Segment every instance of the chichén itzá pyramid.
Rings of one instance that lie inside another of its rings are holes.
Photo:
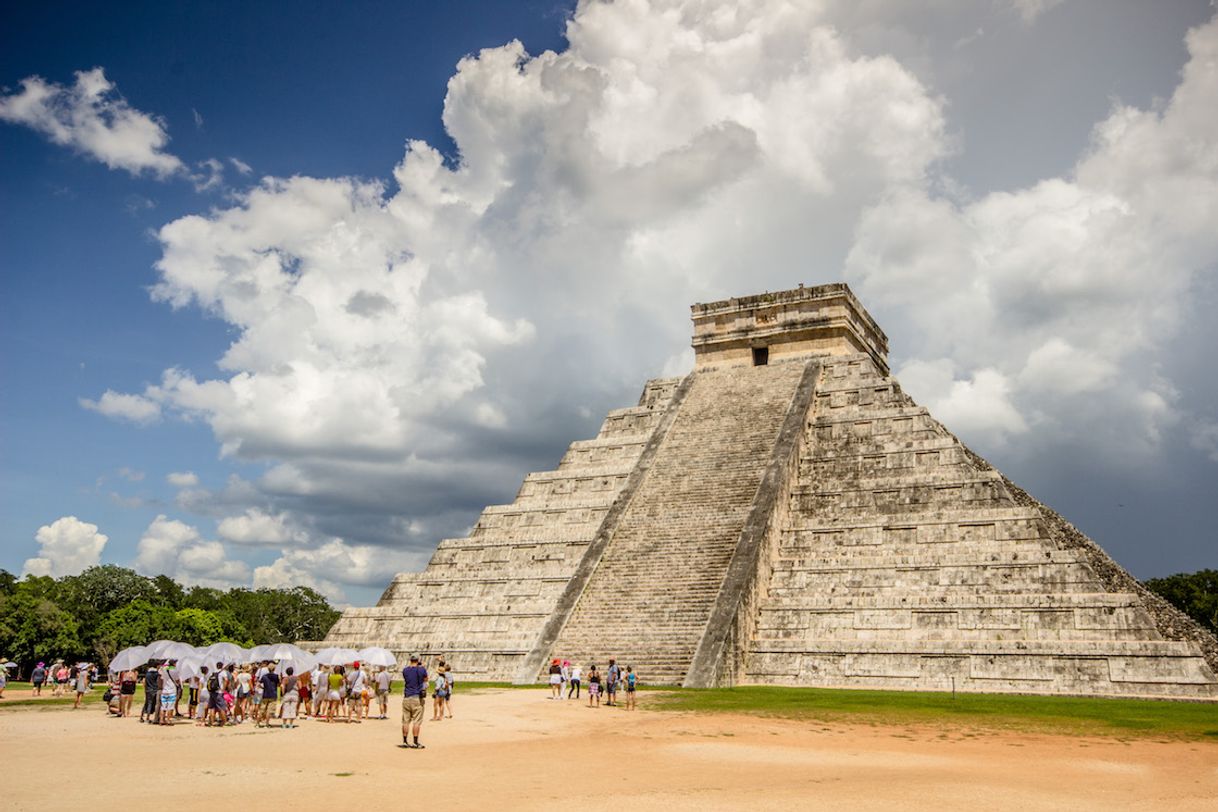
[[[1139,584],[1092,541],[976,455],[904,393],[887,368],[887,338],[845,284],[832,284],[693,305],[695,369],[683,378],[648,380],[637,405],[609,412],[597,437],[572,443],[556,470],[527,475],[513,504],[486,507],[467,538],[443,540],[423,572],[398,574],[374,608],[349,608],[331,630],[324,645],[384,646],[400,654],[448,655],[463,680],[536,681],[553,657],[603,665],[611,657],[634,666],[644,683],[700,686],[751,684],[1218,699],[1218,640]]]

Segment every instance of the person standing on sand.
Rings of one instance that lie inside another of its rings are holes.
[[[252,677],[248,666],[243,666],[236,674],[236,701],[234,707],[234,720],[240,723],[248,718],[252,681]]]
[[[44,662],[38,662],[31,675],[31,680],[33,687],[32,695],[37,696],[41,696],[41,691],[47,676],[47,671]]]
[[[442,665],[442,670],[446,683],[444,708],[446,717],[452,719],[452,698],[454,686],[454,681],[451,666],[447,665]]]
[[[89,693],[89,667],[81,663],[77,667],[77,676],[76,680],[77,696],[77,701],[73,701],[72,708],[74,711],[80,707],[80,700],[84,699],[84,695]]]
[[[155,718],[157,697],[159,693],[159,674],[154,660],[149,660],[146,665],[144,680],[144,699],[140,719],[141,723],[152,723]]]
[[[388,704],[388,700],[391,682],[391,676],[386,667],[381,667],[375,677],[376,695],[379,706],[379,714],[378,719],[387,719]]]
[[[442,669],[438,669],[435,677],[433,695],[433,721],[441,721],[443,717],[444,700],[446,695],[447,683]]]
[[[332,722],[340,712],[345,690],[344,679],[344,667],[340,665],[335,665],[327,677],[328,683],[326,722]]]
[[[195,714],[196,726],[203,726],[207,720],[209,714],[210,704],[210,694],[208,688],[210,682],[209,675],[209,666],[203,665],[200,669],[200,674],[199,678],[200,686],[198,698],[198,704]]]
[[[606,706],[616,706],[615,701],[622,670],[616,664],[615,659],[610,659],[606,677]]]
[[[83,665],[77,665],[77,672],[76,684],[77,692],[77,701],[73,701],[72,708],[74,711],[80,707],[80,700],[84,699],[84,695],[89,693],[89,666]]]
[[[312,675],[308,670],[302,673],[295,675],[297,679],[296,685],[298,697],[298,706],[299,712],[305,716],[310,716],[311,700],[311,693]]]
[[[632,666],[627,666],[624,681],[626,696],[626,710],[636,710],[636,697],[637,677],[633,671]]]
[[[329,670],[329,666],[319,666],[313,673],[312,693],[314,706],[312,715],[315,719],[321,716],[328,700],[328,696],[329,688],[328,684]]]
[[[569,699],[573,698],[577,700],[580,698],[580,693],[582,674],[582,669],[577,663],[571,666],[570,675],[571,675],[567,698]]]
[[[227,705],[224,698],[224,694],[228,683],[228,675],[222,662],[217,661],[214,672],[208,677],[207,686],[209,695],[208,700],[206,718],[208,726],[217,724],[217,717],[219,726],[224,726],[228,720]]]
[[[351,722],[353,716],[356,723],[361,723],[361,705],[363,700],[364,682],[364,673],[360,667],[360,663],[357,661],[353,663],[351,671],[346,675],[347,685],[347,721]]]
[[[428,677],[426,668],[421,665],[417,654],[411,654],[410,663],[402,672],[405,683],[404,688],[402,710],[402,748],[422,749],[425,747],[419,741],[424,712],[424,699]],[[413,737],[412,743],[408,735]]]
[[[129,716],[133,699],[138,683],[138,675],[134,668],[121,672],[119,686],[120,699],[119,716],[124,717]]]
[[[290,666],[286,668],[285,675],[281,683],[282,699],[280,710],[281,725],[289,729],[294,728],[297,715],[297,710],[299,703],[299,681],[294,672],[294,668]]]
[[[550,699],[560,699],[562,690],[562,679],[560,661],[557,659],[553,659],[549,669],[549,681],[551,692]]]
[[[54,670],[55,674],[55,686],[53,692],[53,696],[61,696],[67,689],[70,673],[68,667],[62,661],[58,661]]]
[[[277,699],[279,694],[280,675],[275,672],[276,664],[270,661],[261,671],[261,676],[259,680],[260,690],[260,696],[256,719],[256,728],[270,727],[270,721],[274,714]]]
[[[173,725],[174,708],[178,694],[176,681],[173,672],[173,666],[177,661],[169,660],[160,669],[159,725]]]
[[[589,666],[588,687],[588,698],[589,696],[588,706],[592,707],[595,701],[596,706],[600,707],[600,700],[601,678],[594,663]]]

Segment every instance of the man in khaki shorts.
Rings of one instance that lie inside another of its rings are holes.
[[[418,655],[412,654],[409,659],[410,663],[402,672],[405,684],[402,708],[402,748],[423,749],[423,745],[418,742],[423,720],[425,694],[428,677],[426,669],[420,663]]]

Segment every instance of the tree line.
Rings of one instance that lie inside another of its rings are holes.
[[[1145,586],[1186,614],[1213,633],[1218,634],[1218,570],[1207,569],[1191,573],[1182,573],[1144,581]]]
[[[341,614],[318,592],[302,585],[286,589],[217,589],[199,586],[187,588],[165,575],[146,577],[130,569],[108,564],[88,568],[78,575],[61,577],[29,576],[20,579],[0,568],[0,654],[17,662],[24,674],[38,661],[50,661],[55,658],[92,660],[104,665],[121,649],[163,638],[200,646],[229,641],[245,647],[257,644],[321,639]]]

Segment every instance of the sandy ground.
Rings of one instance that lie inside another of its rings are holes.
[[[297,730],[257,730],[248,724],[220,730],[182,724],[165,729],[107,717],[101,708],[70,710],[9,709],[0,712],[0,757],[4,767],[3,808],[14,810],[150,808],[196,810],[239,799],[298,809],[333,809],[390,804],[389,808],[514,809],[560,802],[565,809],[586,809],[612,802],[630,810],[732,808],[969,809],[1218,809],[1218,744],[1016,734],[947,729],[843,725],[727,716],[647,712],[645,706],[635,713],[548,700],[544,691],[497,690],[458,695],[452,720],[424,724],[422,751],[398,749],[400,698],[390,704],[391,720],[339,726],[305,720]]]

